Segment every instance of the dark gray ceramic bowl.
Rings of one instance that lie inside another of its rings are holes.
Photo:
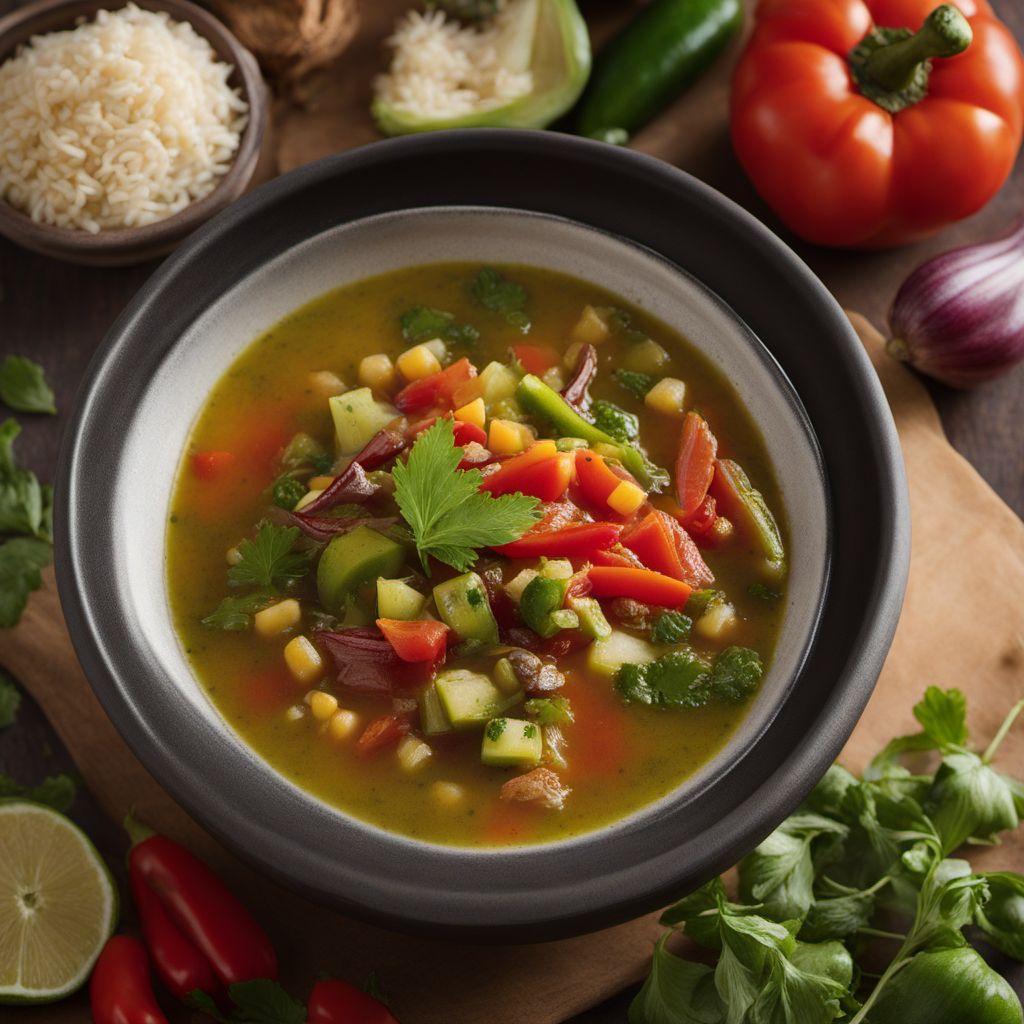
[[[303,168],[265,186],[216,217],[161,267],[114,326],[90,370],[62,456],[58,505],[58,575],[65,614],[81,661],[107,712],[145,765],[200,822],[261,869],[315,898],[384,924],[440,934],[535,940],[598,928],[660,906],[727,867],[768,833],[806,794],[837,754],[871,693],[895,627],[906,578],[909,544],[908,507],[901,458],[891,416],[872,368],[841,310],[809,270],[759,222],[703,184],[661,163],[621,149],[554,134],[487,130],[422,136],[377,144]],[[176,464],[207,391],[241,349],[281,316],[331,287],[397,266],[447,259],[525,262],[573,272],[619,292],[686,333],[724,368],[763,427],[787,504],[794,540],[786,619],[776,658],[748,718],[717,758],[673,793],[612,827],[557,844],[502,850],[455,849],[420,843],[367,826],[323,804],[284,779],[240,742],[194,680],[169,622],[163,563],[165,523]]]

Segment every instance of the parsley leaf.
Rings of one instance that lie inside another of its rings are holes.
[[[22,798],[45,804],[62,813],[67,812],[73,802],[76,791],[76,784],[70,776],[63,774],[48,777],[35,786],[22,785],[7,775],[0,773],[0,798]]]
[[[0,730],[9,727],[14,723],[21,700],[21,694],[14,684],[4,673],[0,672]]]
[[[0,628],[9,628],[15,626],[27,603],[28,595],[42,586],[41,569],[50,563],[53,550],[48,542],[32,538],[14,538],[0,545]]]
[[[312,558],[312,551],[292,551],[293,546],[300,533],[298,527],[282,527],[263,521],[254,540],[243,540],[237,548],[242,559],[228,570],[229,583],[234,586],[255,585],[266,587],[276,587],[305,575],[309,570]]]
[[[251,615],[263,609],[276,600],[275,591],[263,589],[241,597],[225,597],[214,611],[201,620],[201,624],[207,628],[231,631],[239,631],[248,628]]]
[[[44,498],[43,491],[34,473],[15,467],[12,445],[22,429],[15,420],[9,419],[0,426],[0,534],[7,533],[41,535],[44,531]]]
[[[493,268],[485,267],[480,270],[471,286],[471,293],[475,302],[489,311],[503,315],[507,322],[525,334],[530,331],[531,321],[525,311],[527,295],[523,286],[507,279]]]
[[[10,408],[23,412],[57,414],[53,392],[46,382],[42,366],[24,357],[8,356],[0,368],[0,397]]]
[[[522,536],[540,517],[537,499],[517,493],[495,497],[478,489],[483,477],[478,470],[458,470],[463,451],[455,447],[452,420],[442,418],[418,437],[405,463],[397,462],[393,471],[396,501],[413,534],[424,568],[429,572],[428,557],[433,557],[465,573],[477,559],[477,549],[507,543]]]
[[[403,313],[399,318],[403,336],[408,341],[415,342],[427,339],[439,338],[450,343],[471,346],[479,339],[479,331],[471,325],[457,323],[455,316],[448,312],[423,306],[416,306]]]
[[[692,619],[679,611],[665,611],[654,622],[651,630],[650,637],[651,642],[657,645],[673,645],[683,643],[689,636],[693,623]]]
[[[656,943],[649,976],[630,1007],[627,1024],[718,1024],[725,1020],[725,1011],[714,985],[714,970],[706,965],[682,959],[668,951],[667,943],[670,933],[666,933]]]
[[[648,374],[624,369],[616,369],[613,373],[613,377],[618,384],[637,398],[643,400],[654,385],[654,378]]]
[[[591,414],[594,425],[617,441],[623,443],[635,442],[639,435],[639,420],[637,416],[621,408],[613,403],[603,400],[598,400],[593,403]]]

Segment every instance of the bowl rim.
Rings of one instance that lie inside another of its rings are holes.
[[[233,64],[232,80],[237,78],[237,86],[249,106],[248,117],[230,166],[211,191],[174,214],[150,224],[101,230],[97,233],[38,222],[0,197],[0,234],[14,242],[29,246],[45,246],[48,251],[100,256],[121,253],[143,247],[154,255],[167,249],[221,210],[241,193],[254,175],[266,129],[269,96],[255,56],[239,41],[226,24],[209,11],[188,0],[130,0],[143,10],[168,13],[175,21],[186,21],[212,46],[219,59]],[[99,0],[35,0],[0,17],[0,65],[41,30],[31,26],[45,24],[44,32],[71,29],[80,17],[93,17],[99,10],[118,11],[129,2],[109,4]]]
[[[655,907],[724,869],[771,830],[806,794],[838,753],[871,693],[894,630],[904,590],[909,559],[909,513],[902,462],[891,414],[872,366],[838,305],[808,268],[760,222],[708,186],[653,158],[588,141],[538,132],[491,130],[452,132],[393,140],[323,159],[265,185],[220,214],[159,269],[115,323],[89,367],[61,453],[57,508],[57,573],[61,597],[73,642],[92,684],[118,729],[159,779],[161,767],[145,756],[148,734],[126,711],[114,662],[126,653],[111,651],[94,628],[93,612],[85,605],[77,578],[89,540],[89,523],[70,521],[69,512],[84,484],[82,438],[94,398],[118,353],[143,326],[162,294],[220,244],[229,244],[233,232],[273,214],[273,208],[347,176],[470,151],[493,159],[514,154],[520,160],[578,159],[638,185],[655,183],[678,197],[679,205],[694,204],[713,211],[765,257],[777,261],[831,331],[858,401],[864,408],[879,497],[878,514],[885,520],[869,583],[871,598],[850,642],[850,659],[813,716],[814,732],[779,755],[778,769],[764,776],[702,834],[702,844],[683,866],[666,850],[648,878],[603,878],[597,903],[594,891],[570,885],[544,890],[545,907],[512,922],[480,923],[488,915],[422,901],[408,912],[361,903],[344,894],[303,882],[298,865],[281,865],[259,848],[242,851],[261,869],[314,896],[383,924],[435,933],[529,939],[576,933],[618,921]],[[572,845],[511,848],[502,855],[436,847],[443,855],[488,861],[501,869],[545,850],[556,854]],[[187,805],[210,830],[231,845],[231,825],[192,800]],[[655,246],[647,246],[671,264],[680,264]],[[397,203],[397,209],[420,207],[422,202]],[[265,262],[262,253],[252,253],[252,266]]]

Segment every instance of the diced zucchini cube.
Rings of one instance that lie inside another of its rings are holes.
[[[420,717],[420,727],[423,733],[428,736],[444,734],[450,732],[452,727],[442,704],[436,685],[432,683],[419,692],[418,701]]]
[[[519,381],[519,376],[509,366],[492,360],[479,375],[479,381],[481,388],[481,395],[489,408],[498,402],[509,398],[514,394]]]
[[[462,640],[474,639],[494,644],[498,643],[498,627],[491,610],[483,581],[477,573],[469,572],[434,586],[433,594],[440,617]]]
[[[360,526],[350,532],[334,537],[323,551],[317,568],[317,585],[320,602],[328,612],[337,616],[344,611],[349,595],[360,586],[381,576],[395,576],[405,562],[405,549],[393,540],[368,527]]]
[[[610,678],[614,677],[620,667],[624,664],[644,664],[655,660],[658,656],[658,650],[645,640],[624,632],[613,630],[611,635],[592,644],[588,650],[587,663],[590,670],[595,673]]]
[[[446,671],[440,674],[434,684],[445,714],[454,729],[464,729],[483,724],[517,702],[522,696],[518,693],[510,695],[502,693],[486,674],[460,669]]]
[[[410,621],[418,618],[426,604],[427,598],[403,580],[378,578],[377,583],[377,604],[379,617],[384,618]]]
[[[487,725],[484,731],[481,753],[481,760],[483,764],[496,767],[510,767],[536,765],[541,759],[543,747],[540,727],[535,723],[518,719],[504,718],[493,718]]]
[[[369,387],[364,387],[330,398],[329,405],[334,423],[339,450],[343,454],[354,454],[363,448],[376,433],[383,429],[400,414],[391,404],[377,401]]]

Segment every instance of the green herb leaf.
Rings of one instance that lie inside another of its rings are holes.
[[[207,628],[231,631],[240,631],[249,628],[252,615],[273,603],[279,598],[274,590],[261,590],[251,594],[235,597],[225,597],[214,611],[201,620],[201,624]]]
[[[721,1024],[726,1020],[724,1007],[715,989],[713,969],[704,965],[685,960],[669,952],[666,945],[670,933],[666,933],[656,942],[649,976],[629,1008],[628,1024]]]
[[[666,611],[656,619],[651,630],[650,639],[653,644],[660,645],[673,645],[685,642],[689,636],[693,623],[693,619],[678,611]]]
[[[206,1014],[222,1024],[227,1024],[228,1020],[221,1012],[212,996],[202,990],[197,988],[188,993],[184,1000],[185,1005]]]
[[[254,540],[243,540],[237,548],[242,559],[228,570],[228,581],[233,586],[255,585],[263,587],[279,587],[306,574],[309,570],[312,558],[312,551],[292,551],[293,547],[300,534],[299,528],[278,526],[263,521]]]
[[[623,369],[616,369],[613,373],[613,377],[618,384],[638,399],[643,400],[649,391],[653,388],[655,381],[653,377],[647,374]]]
[[[417,305],[401,315],[400,322],[403,336],[407,341],[416,342],[426,339],[439,338],[451,344],[470,346],[479,340],[479,331],[471,325],[457,323],[455,316],[448,312]]]
[[[570,724],[575,720],[569,700],[563,697],[555,697],[553,698],[533,698],[526,701],[524,707],[527,713],[535,717],[541,726]]]
[[[9,628],[16,625],[25,607],[29,594],[42,586],[41,570],[51,562],[52,548],[48,542],[31,538],[14,538],[0,545],[0,628]]]
[[[748,595],[764,601],[774,601],[781,597],[781,593],[772,590],[760,582],[755,582],[748,587]]]
[[[799,933],[801,939],[812,943],[844,939],[869,924],[874,912],[876,903],[875,893],[864,890],[850,890],[840,895],[817,898],[809,908]]]
[[[624,443],[634,442],[639,436],[639,420],[637,416],[626,411],[613,403],[603,400],[598,400],[593,403],[591,410],[591,415],[594,425],[618,441]]]
[[[308,490],[305,484],[289,474],[285,474],[277,478],[272,486],[272,496],[274,504],[288,511],[292,511]]]
[[[0,730],[13,725],[21,702],[21,694],[11,679],[4,673],[0,671]]]
[[[985,934],[989,942],[998,949],[1020,961],[1024,961],[1024,875],[1013,872],[994,872],[981,875],[989,886],[989,901],[975,911],[974,922]]]
[[[35,474],[16,467],[13,454],[13,444],[21,430],[16,421],[9,419],[0,426],[0,534],[24,534],[39,536],[43,534],[43,493]]]
[[[503,315],[507,322],[525,334],[530,330],[531,322],[525,311],[527,296],[523,286],[505,278],[495,269],[486,267],[480,270],[471,286],[471,293],[474,300],[485,309]]]
[[[278,982],[264,979],[233,983],[228,990],[228,994],[235,1008],[228,1019],[239,1024],[306,1024],[306,1007],[291,997]]]
[[[540,517],[537,499],[517,493],[495,497],[478,489],[483,478],[478,470],[462,471],[458,467],[463,451],[455,447],[452,421],[443,417],[418,437],[405,463],[397,462],[394,467],[395,499],[413,534],[424,568],[429,572],[428,558],[432,556],[462,572],[467,571],[477,559],[477,549],[504,544],[521,537]]]
[[[53,392],[46,382],[43,369],[40,365],[27,358],[15,356],[8,356],[0,368],[0,399],[12,409],[23,412],[57,414]]]
[[[705,706],[710,700],[709,684],[711,666],[688,646],[671,652],[647,664],[623,664],[616,674],[615,689],[627,703],[633,702],[651,706],[694,708]]]
[[[9,776],[0,773],[0,798],[9,798],[14,797],[26,799],[45,804],[62,813],[66,813],[72,805],[76,791],[76,784],[70,776],[61,774],[45,778],[42,782],[36,785],[25,785],[18,783]]]
[[[952,689],[945,691],[933,686],[927,689],[922,699],[913,709],[915,717],[921,724],[924,731],[939,749],[955,746],[962,746],[968,742],[968,732],[966,722],[966,697],[959,689]]]
[[[829,949],[824,957],[820,954],[802,954],[805,963],[810,964],[810,971],[801,967],[795,959],[798,950],[793,951],[793,960],[777,952],[769,957],[770,968],[767,979],[751,1007],[749,1017],[753,1024],[825,1024],[845,1016],[843,1003],[848,995],[853,972],[851,959],[839,943],[828,943]],[[844,953],[849,965],[848,977],[842,982],[824,974],[816,973],[826,959],[832,967],[839,965],[841,954],[836,954],[836,947]]]
[[[986,764],[977,754],[964,750],[947,754],[936,774],[924,808],[931,818],[942,840],[944,851],[950,852],[969,839],[977,843],[994,843],[998,832],[1018,827],[1019,819],[1013,792],[1002,775]]]
[[[716,657],[711,671],[710,688],[716,699],[726,702],[737,702],[743,700],[755,691],[763,675],[763,665],[757,652],[751,649],[737,646],[730,646],[719,653]]]

